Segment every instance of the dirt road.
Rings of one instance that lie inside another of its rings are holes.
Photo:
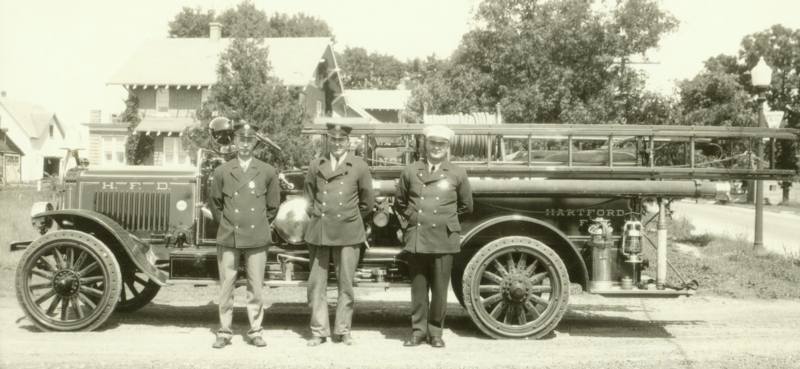
[[[706,368],[800,367],[800,301],[753,301],[700,297],[665,300],[609,299],[587,295],[573,296],[570,310],[552,337],[537,341],[515,340],[488,340],[477,331],[457,303],[452,304],[445,337],[448,346],[443,351],[429,347],[405,348],[400,344],[408,332],[408,289],[383,290],[359,289],[354,331],[357,344],[350,347],[328,343],[316,348],[306,347],[308,310],[304,303],[304,289],[274,289],[267,292],[271,302],[266,313],[264,336],[269,346],[265,349],[257,349],[244,343],[241,336],[234,337],[233,345],[223,350],[210,349],[216,322],[215,287],[174,286],[164,289],[151,305],[133,314],[115,314],[101,331],[73,333],[38,332],[26,319],[10,293],[0,294],[0,368],[221,368],[225,367],[248,368],[431,368],[474,367],[643,368],[667,367]],[[246,317],[241,301],[237,301],[235,330],[246,331]]]

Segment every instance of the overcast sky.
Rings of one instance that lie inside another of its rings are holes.
[[[167,23],[185,6],[222,11],[236,5],[240,0],[138,0],[134,1],[108,0],[49,1],[39,0],[0,0],[0,88],[11,98],[37,103],[55,112],[67,126],[77,126],[88,121],[89,109],[103,109],[103,119],[124,109],[124,94],[120,86],[106,86],[105,82],[143,42],[149,39],[167,37]],[[255,0],[256,6],[268,12],[296,13],[303,12],[323,19],[331,26],[337,41],[336,47],[357,46],[405,59],[435,54],[441,57],[449,56],[470,26],[478,0]],[[779,23],[792,28],[800,28],[800,0],[661,0],[661,6],[676,16],[681,23],[678,30],[663,39],[660,48],[651,54],[651,59],[659,64],[644,67],[650,75],[649,88],[666,93],[673,92],[674,81],[692,77],[701,69],[703,59],[722,53],[736,54],[743,36]]]

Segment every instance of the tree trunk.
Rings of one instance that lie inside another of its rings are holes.
[[[792,181],[783,181],[782,183],[781,181],[782,193],[782,202],[783,204],[787,204],[790,200],[790,189],[792,185]]]

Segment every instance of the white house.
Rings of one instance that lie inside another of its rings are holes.
[[[65,130],[56,115],[40,106],[33,103],[11,100],[3,92],[0,96],[0,130],[4,131],[5,136],[12,141],[20,152],[19,165],[19,181],[28,182],[52,176],[58,176],[61,169],[61,161],[65,155],[64,148],[68,146]],[[13,181],[12,176],[8,176],[9,181]]]

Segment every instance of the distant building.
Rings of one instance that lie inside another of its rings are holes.
[[[0,98],[0,142],[0,151],[3,151],[2,158],[3,183],[28,182],[59,175],[61,170],[61,161],[65,154],[64,148],[68,146],[65,130],[55,114],[36,104],[8,99],[3,92]]]
[[[345,90],[342,94],[335,99],[333,103],[334,107],[334,115],[341,117],[357,117],[366,119],[368,121],[374,121],[384,123],[403,123],[403,114],[406,109],[409,100],[411,96],[411,90]]]
[[[139,98],[139,110],[142,120],[134,133],[154,136],[153,154],[147,164],[158,165],[180,165],[189,163],[194,156],[183,148],[181,133],[188,127],[199,123],[195,117],[195,113],[207,99],[210,87],[217,82],[217,68],[220,56],[229,46],[232,39],[220,37],[220,27],[212,22],[210,38],[170,38],[153,40],[142,45],[110,79],[107,84],[121,86]],[[299,103],[304,104],[311,116],[329,116],[333,114],[332,102],[342,93],[342,87],[331,39],[324,37],[302,38],[265,38],[262,44],[268,48],[271,73],[286,85],[300,89],[301,95]],[[110,153],[107,148],[118,148],[123,126],[118,124],[106,126],[101,123],[90,123],[90,156],[106,159]],[[119,162],[114,151],[111,162]]]

